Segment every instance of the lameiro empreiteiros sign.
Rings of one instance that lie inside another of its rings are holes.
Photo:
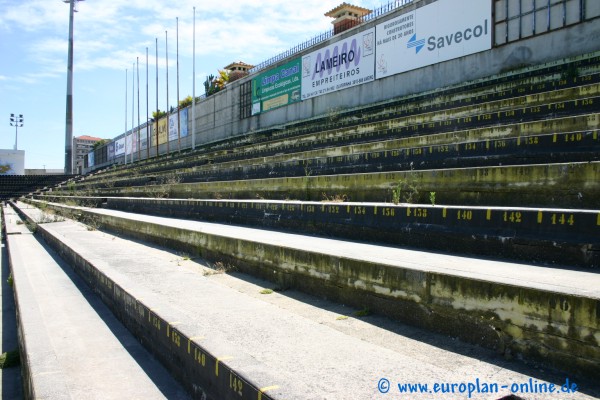
[[[376,26],[377,39],[376,50],[376,75],[378,79],[471,54],[491,49],[492,45],[491,32],[492,27],[491,2],[479,0],[439,0],[433,3],[384,22]]]
[[[301,95],[303,100],[372,81],[375,79],[374,70],[375,44],[375,28],[367,30],[310,53],[302,57],[302,88]]]

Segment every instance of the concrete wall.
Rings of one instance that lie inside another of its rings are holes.
[[[253,77],[248,77],[228,86],[226,90],[198,102],[196,112],[196,144],[209,143],[263,129],[327,114],[331,112],[373,104],[406,95],[428,91],[502,73],[518,68],[536,65],[600,50],[600,24],[597,18],[600,14],[600,4],[587,1],[585,9],[585,17],[595,19],[544,33],[542,18],[537,18],[537,32],[543,32],[533,37],[527,27],[532,23],[526,18],[515,19],[521,24],[522,37],[526,36],[523,32],[529,32],[529,37],[519,40],[511,35],[508,39],[517,41],[499,45],[490,50],[396,75],[369,83],[313,98],[251,117],[243,120],[239,120],[240,106],[240,85]],[[318,47],[324,47],[346,37],[368,29],[387,20],[431,2],[426,0],[417,2],[321,43]],[[502,36],[508,23],[510,36],[516,28],[512,21],[497,23],[495,43],[507,42]],[[513,0],[502,0],[495,3],[495,10],[504,10],[509,1],[509,17],[514,16],[515,6]],[[568,16],[579,14],[574,2],[570,0],[566,3]],[[294,56],[299,57],[312,51],[314,47]],[[494,19],[507,17],[505,13],[499,17],[495,14]],[[558,29],[555,21],[550,29]],[[287,63],[287,59],[276,65]],[[566,23],[574,23],[567,18]]]
[[[240,119],[241,85],[250,81],[255,75],[241,79],[229,85],[222,91],[196,102],[196,145],[207,144],[269,128],[381,102],[407,95],[429,91],[507,72],[516,69],[550,62],[600,51],[600,3],[596,0],[567,0],[552,4],[549,15],[548,6],[532,0],[494,0],[492,9],[493,29],[492,43],[494,47],[490,50],[440,63],[309,99],[247,118]],[[397,9],[388,14],[345,32],[272,65],[274,68],[316,50],[371,28],[386,21],[434,2],[434,0],[419,0]],[[191,148],[191,136],[181,141],[181,149]],[[124,155],[115,159],[113,163],[125,163]],[[162,144],[158,153],[163,154],[167,152],[166,144]],[[177,149],[177,141],[170,143],[170,150]],[[156,149],[151,147],[150,157],[156,156]],[[101,164],[96,163],[95,168],[103,167],[113,162]],[[188,123],[191,131],[191,109]],[[586,22],[578,23],[581,18]]]

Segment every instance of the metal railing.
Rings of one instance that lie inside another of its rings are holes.
[[[322,42],[329,39],[335,35],[334,29],[330,29],[330,30],[317,35],[310,39],[293,47],[288,50],[273,57],[261,63],[249,70],[251,74],[262,70],[280,61],[290,57]],[[377,18],[382,15],[397,9],[413,2],[413,0],[396,0],[387,3],[376,9],[367,15],[361,17],[356,21],[350,21],[348,27],[350,28]]]

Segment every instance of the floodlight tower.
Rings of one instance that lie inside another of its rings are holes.
[[[12,113],[11,112],[10,121],[10,125],[15,127],[15,140],[14,151],[18,150],[17,146],[18,134],[18,129],[19,127],[23,127],[23,123],[24,119],[22,114],[17,115]]]
[[[77,12],[76,6],[77,2],[85,0],[63,0],[65,3],[69,3],[70,8],[69,19],[69,31],[68,54],[68,69],[67,84],[66,107],[65,149],[65,174],[73,174],[73,157],[72,153],[73,131],[73,93],[72,89],[73,83],[73,32],[74,12]]]

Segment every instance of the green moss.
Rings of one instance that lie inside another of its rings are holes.
[[[0,356],[0,369],[8,368],[20,365],[20,355],[18,350],[14,350],[12,351],[6,352],[1,355]]]

